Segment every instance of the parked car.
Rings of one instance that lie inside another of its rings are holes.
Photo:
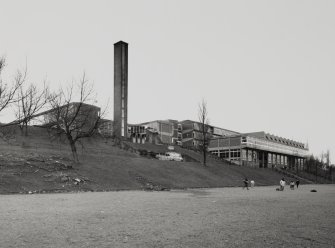
[[[181,154],[174,152],[167,152],[164,154],[159,154],[155,157],[160,160],[177,161],[181,161],[179,162],[183,161],[183,159],[181,155]]]

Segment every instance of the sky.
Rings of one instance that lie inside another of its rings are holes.
[[[129,43],[128,52],[128,119],[129,123],[139,123],[158,119],[197,120],[198,104],[204,99],[207,105],[211,125],[241,132],[262,131],[308,144],[311,153],[319,155],[329,149],[332,163],[335,159],[335,117],[334,113],[335,101],[335,1],[317,0],[246,1],[152,0],[131,1],[95,0],[59,0],[55,1],[41,0],[20,1],[14,0],[0,0],[0,56],[6,56],[6,66],[2,79],[10,84],[17,69],[28,68],[28,81],[40,85],[46,79],[53,90],[80,79],[84,72],[94,86],[97,97],[97,105],[105,106],[109,100],[108,119],[113,117],[113,85],[114,81],[113,62],[113,44],[121,40]],[[13,109],[0,113],[0,122],[13,119]]]

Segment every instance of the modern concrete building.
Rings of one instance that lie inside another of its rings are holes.
[[[180,121],[167,119],[169,120],[158,120],[144,123],[140,124],[153,132],[157,132],[161,143],[179,145],[184,147],[193,148],[198,148],[201,141],[201,134],[200,130],[201,124],[195,121],[189,120]],[[237,132],[209,125],[209,133],[211,138],[228,136],[233,135],[240,134]]]
[[[209,125],[208,127],[211,138],[209,144],[208,151],[214,155],[240,165],[262,168],[286,167],[289,168],[302,168],[308,155],[308,147],[303,143],[280,137],[263,132],[245,133],[243,134],[238,132]],[[179,121],[175,120],[158,120],[140,124],[157,136],[158,140],[154,141],[160,143],[178,145],[188,148],[195,149],[199,148],[202,141],[200,129],[201,123],[190,120]]]
[[[114,44],[114,133],[116,137],[122,138],[127,138],[127,123],[128,105],[127,107],[128,99],[128,44],[122,41],[120,41]]]
[[[194,121],[190,120],[185,120],[178,123],[177,143],[181,146],[191,148],[193,147],[197,149],[202,142],[202,135],[201,130],[202,124],[199,122]],[[226,129],[221,128],[210,125],[208,125],[208,132],[210,136],[211,139],[221,137],[225,137],[240,134],[237,132]]]
[[[58,108],[51,109],[40,113],[35,115],[30,122],[30,125],[41,126],[52,126],[60,120],[65,119],[69,122],[72,122],[73,127],[75,125],[83,129],[92,127],[100,117],[101,108],[94,105],[78,102],[72,102],[68,104],[61,106]]]
[[[242,165],[263,168],[273,168],[278,166],[282,168],[286,167],[289,168],[302,168],[304,164],[305,160],[308,155],[308,147],[303,143],[280,137],[263,132],[255,132],[251,133],[241,134],[233,136],[216,138],[211,140],[208,148],[209,152],[221,158],[228,160],[237,164]]]
[[[126,137],[132,141],[130,142],[144,144],[146,141],[146,136],[147,138],[145,127],[141,125],[138,125],[128,124],[128,136]]]
[[[148,122],[140,124],[150,131],[152,133],[157,133],[157,141],[158,143],[171,144],[177,144],[177,129],[178,121],[176,120],[156,120],[154,121]]]
[[[112,137],[113,135],[113,121],[111,120],[105,119],[101,119],[100,122],[100,124],[98,128],[98,131],[102,136],[107,137]]]

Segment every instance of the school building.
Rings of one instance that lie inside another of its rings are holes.
[[[209,144],[209,152],[221,158],[223,158],[236,164],[244,166],[248,166],[260,168],[273,168],[277,167],[284,168],[303,168],[308,152],[308,148],[306,144],[263,132],[256,132],[252,133],[248,133],[235,135],[227,137],[221,137],[212,139]]]

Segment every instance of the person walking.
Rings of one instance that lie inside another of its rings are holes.
[[[300,182],[299,180],[296,180],[296,185],[297,189],[298,189]]]
[[[284,191],[284,188],[286,183],[284,178],[283,177],[280,181],[280,191]]]
[[[246,190],[249,190],[248,186],[249,182],[247,178],[245,178],[243,182],[244,184],[243,189],[246,188],[248,189]]]

